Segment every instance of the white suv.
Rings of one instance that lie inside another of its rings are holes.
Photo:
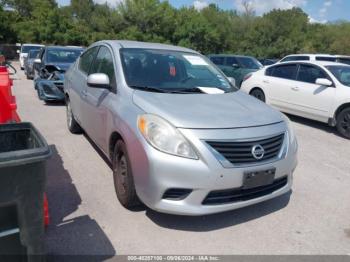
[[[300,61],[324,61],[337,62],[341,63],[348,64],[350,65],[350,56],[342,55],[338,55],[320,54],[292,54],[294,55],[289,55],[283,58],[279,61],[279,63],[283,62]]]
[[[40,50],[45,45],[33,44],[23,44],[19,53],[19,58],[21,71],[22,70],[24,69],[24,65],[25,59],[28,55],[29,51],[34,50]]]
[[[332,126],[336,126],[340,134],[349,139],[350,139],[350,66],[345,64],[322,61],[302,61],[298,62],[290,62],[280,63],[260,70],[246,76],[241,88],[242,90],[259,99],[275,107],[284,112],[296,115],[327,123]]]
[[[335,62],[337,61],[337,57],[333,55],[325,54],[294,54],[286,56],[279,61],[280,62],[303,61],[328,61]]]

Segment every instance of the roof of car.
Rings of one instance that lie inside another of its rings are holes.
[[[137,41],[121,40],[104,40],[95,43],[92,45],[97,45],[102,43],[106,43],[112,45],[112,46],[116,46],[124,48],[133,48],[154,49],[169,50],[176,51],[188,52],[195,53],[199,53],[195,51],[194,50],[182,47],[171,45],[158,43],[142,42]]]
[[[52,45],[54,46],[46,46],[47,49],[58,49],[56,48],[63,49],[71,49],[69,50],[74,49],[83,49],[82,47],[74,46],[56,46]]]
[[[240,55],[230,54],[211,54],[207,56],[209,57],[213,56],[222,57],[253,57],[251,56]]]
[[[36,44],[26,43],[21,45],[24,46],[45,46],[41,44]]]
[[[304,61],[291,61],[283,62],[278,64],[270,65],[273,66],[287,64],[293,64],[297,63],[310,64],[322,66],[350,66],[342,63],[341,63],[329,61],[314,61],[306,60]]]
[[[325,56],[330,57],[328,56],[334,57],[334,55],[328,54],[309,54],[305,53],[307,54],[293,54],[285,56],[285,57],[296,56]]]

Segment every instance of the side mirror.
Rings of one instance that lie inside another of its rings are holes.
[[[41,62],[42,62],[40,58],[36,58],[35,60],[34,58],[34,64],[41,64]]]
[[[230,82],[233,86],[236,86],[236,82],[234,78],[232,77],[227,77]]]
[[[239,68],[239,65],[237,64],[232,64],[232,67],[236,69],[237,68]]]
[[[20,50],[16,50],[16,53],[19,54],[20,54]]]
[[[333,85],[333,83],[329,80],[325,78],[319,78],[317,79],[316,79],[315,83],[318,85],[329,87]]]
[[[90,75],[89,75],[87,80],[87,84],[89,87],[96,88],[100,88],[109,89],[110,87],[110,82],[109,78],[106,74],[100,73],[95,73]]]

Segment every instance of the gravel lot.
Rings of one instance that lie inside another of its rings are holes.
[[[185,217],[162,214],[143,208],[133,211],[126,210],[118,202],[114,190],[111,169],[85,135],[71,135],[66,127],[65,106],[57,104],[46,105],[37,98],[32,81],[26,80],[22,70],[14,82],[13,92],[17,97],[18,111],[23,121],[31,121],[46,138],[53,151],[53,157],[48,161],[47,178],[47,192],[50,206],[51,224],[48,228],[46,236],[47,250],[49,254],[100,254],[104,259],[116,254],[279,254],[350,254],[350,141],[339,137],[332,128],[320,123],[296,117],[291,117],[299,142],[299,164],[294,175],[293,193],[253,206],[226,213],[202,217]]]

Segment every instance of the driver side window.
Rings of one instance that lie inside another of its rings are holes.
[[[109,78],[110,82],[111,85],[114,90],[116,89],[116,82],[114,66],[112,53],[110,51],[107,47],[103,46],[101,46],[99,50],[95,60],[90,69],[90,70],[89,74],[98,73],[102,73],[106,74]]]
[[[302,65],[304,64],[300,65],[298,72],[297,80],[300,81],[315,84],[317,78],[325,78],[331,80],[327,74],[322,70],[321,69],[314,66],[308,65]]]

